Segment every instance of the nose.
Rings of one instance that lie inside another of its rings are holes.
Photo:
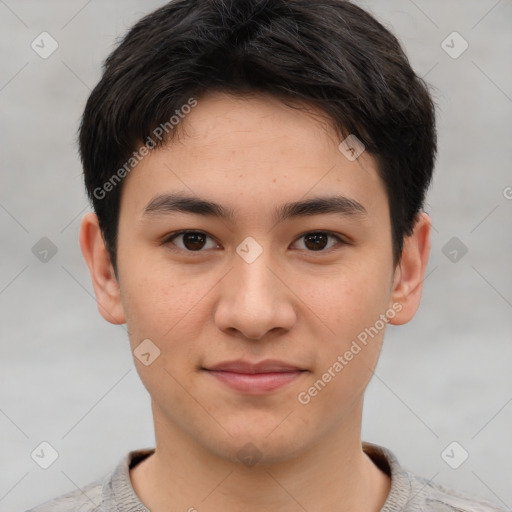
[[[297,320],[294,305],[295,296],[288,286],[279,269],[265,254],[270,251],[264,251],[255,261],[248,263],[236,255],[231,270],[221,282],[220,295],[214,316],[217,327],[224,332],[237,335],[253,340],[260,340],[270,333],[286,332],[291,329]]]

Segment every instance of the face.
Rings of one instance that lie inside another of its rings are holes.
[[[377,361],[387,320],[399,314],[402,305],[396,300],[397,276],[393,263],[389,212],[385,188],[377,173],[375,160],[365,152],[352,162],[338,148],[340,141],[324,119],[286,106],[266,95],[246,100],[217,93],[203,97],[182,122],[180,136],[165,148],[151,151],[125,179],[121,202],[118,244],[119,321],[127,321],[132,351],[145,353],[147,366],[135,358],[138,372],[152,399],[155,424],[177,431],[216,455],[235,460],[241,448],[252,442],[266,462],[283,460],[310,448],[344,424],[357,421],[363,394]]]

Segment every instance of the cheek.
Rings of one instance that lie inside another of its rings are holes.
[[[126,261],[125,267],[131,270],[122,281],[122,293],[132,352],[136,350],[143,340],[149,339],[157,348],[159,352],[158,358],[148,368],[136,361],[136,366],[142,381],[151,393],[156,392],[163,383],[167,382],[165,393],[173,393],[173,388],[178,394],[179,386],[170,375],[174,376],[180,382],[189,382],[196,370],[203,350],[199,345],[208,317],[208,295],[218,278],[214,276],[210,279],[198,278],[182,270],[176,272],[168,264],[163,266],[154,261],[150,264],[141,258],[130,262]]]
[[[201,295],[201,290],[197,288],[200,284],[182,271],[176,272],[168,265],[164,267],[157,262],[142,257],[135,259],[127,255],[122,268],[120,264],[122,298],[128,324],[132,333],[141,336],[158,339],[166,337],[172,330],[174,325],[180,322],[189,312],[193,312],[194,306]]]
[[[368,265],[362,264],[347,266],[342,269],[330,271],[328,276],[314,279],[310,276],[297,281],[301,283],[297,294],[305,299],[305,303],[310,310],[305,309],[304,314],[309,317],[312,311],[325,327],[328,334],[328,344],[340,351],[349,340],[353,339],[366,328],[372,326],[387,309],[391,295],[391,276],[390,269],[386,269],[370,261]]]
[[[315,354],[315,361],[310,378],[300,390],[303,394],[297,397],[300,403],[311,402],[306,406],[313,410],[317,410],[316,416],[327,417],[334,415],[340,420],[362,396],[372,376],[378,360],[387,323],[381,316],[386,314],[386,301],[371,294],[337,294],[338,302],[332,300],[328,308],[324,307],[322,311],[331,329],[319,340]],[[333,411],[333,405],[337,411]]]
[[[202,303],[198,300],[207,292],[197,288],[199,283],[189,278],[172,275],[155,266],[147,267],[145,262],[132,262],[131,270],[122,281],[123,303],[125,310],[130,343],[137,371],[143,384],[156,402],[162,404],[171,403],[184,409],[191,406],[185,399],[181,383],[189,382],[195,370],[199,350],[194,340],[200,339],[199,333],[201,323],[198,317]],[[136,355],[141,353],[142,341],[150,339],[149,350],[143,350],[151,353],[151,363],[147,365]],[[206,288],[206,283],[200,285]],[[153,269],[148,273],[147,268]]]
[[[327,328],[323,330],[316,349],[316,364],[310,382],[313,396],[323,397],[318,400],[318,406],[331,403],[346,404],[363,392],[371,377],[379,356],[387,323],[385,316],[388,311],[391,289],[389,284],[390,276],[389,269],[362,265],[343,270],[343,274],[323,282],[320,290],[303,281],[304,291],[308,289],[308,306]]]

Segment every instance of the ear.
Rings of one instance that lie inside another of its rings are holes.
[[[98,309],[103,318],[113,324],[121,324],[126,322],[125,315],[121,300],[120,290],[111,261],[110,256],[106,248],[96,214],[92,213],[87,213],[82,220],[79,239],[82,252],[89,269],[93,284],[97,301]]]
[[[400,325],[409,322],[413,317],[419,307],[424,279],[431,247],[430,237],[431,227],[431,219],[427,214],[422,212],[417,217],[413,232],[410,236],[405,237],[402,255],[395,271],[392,294],[392,304],[401,304],[401,309],[397,308],[393,308],[397,312],[395,316],[389,319],[389,324]]]

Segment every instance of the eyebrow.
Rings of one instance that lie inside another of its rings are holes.
[[[275,209],[273,215],[273,223],[277,224],[291,218],[324,214],[335,213],[345,216],[356,216],[363,217],[367,216],[367,211],[363,205],[356,200],[343,196],[332,196],[318,197],[300,201],[285,203]],[[214,202],[180,193],[159,195],[150,200],[143,212],[143,217],[180,212],[219,218],[233,222],[236,216],[236,211]]]

